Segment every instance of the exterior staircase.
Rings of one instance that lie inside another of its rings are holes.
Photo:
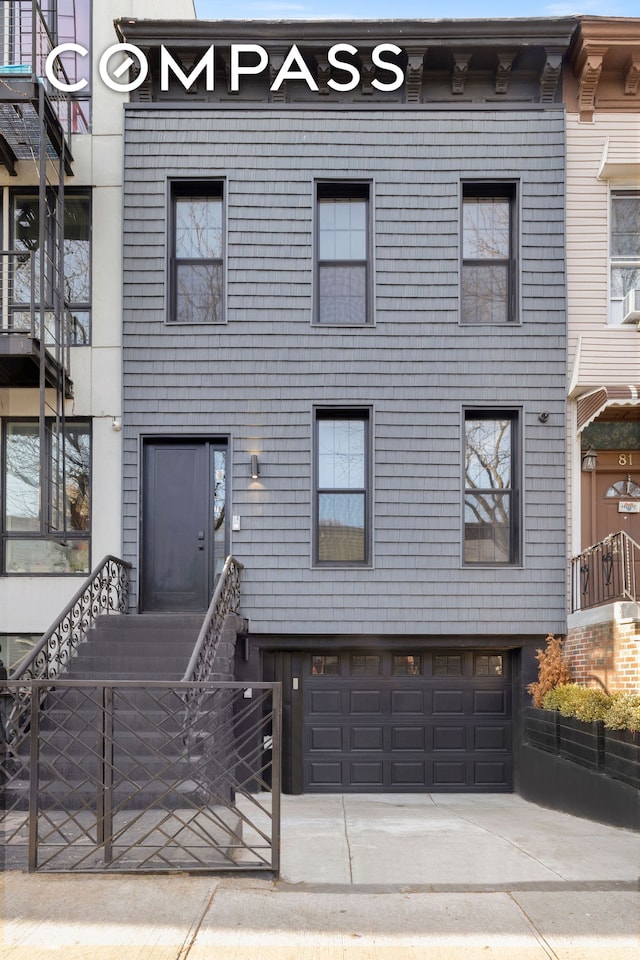
[[[99,617],[89,634],[87,641],[79,646],[77,655],[70,663],[64,678],[71,680],[181,680],[185,673],[202,624],[203,614],[130,614]]]
[[[2,691],[4,736],[0,740],[0,858],[17,868],[74,870],[177,870],[226,869],[248,863],[265,870],[277,862],[276,849],[262,825],[249,830],[249,843],[243,840],[244,825],[252,823],[237,803],[258,807],[259,823],[266,809],[251,797],[264,782],[264,730],[270,730],[272,693],[232,684],[236,638],[245,623],[237,613],[241,565],[230,556],[206,614],[127,614],[127,568],[123,561],[108,556],[95,570]]]
[[[197,793],[206,794],[204,770],[198,751],[198,732],[190,728],[182,692],[175,688],[186,672],[202,623],[202,616],[179,614],[100,616],[62,679],[77,685],[67,690],[61,684],[48,693],[41,722],[41,802],[52,807],[61,796],[67,809],[77,809],[96,800],[96,784],[101,782],[105,769],[111,802],[115,808],[142,809],[158,803],[180,806],[186,792],[193,799]],[[193,769],[199,770],[200,776],[193,777]]]

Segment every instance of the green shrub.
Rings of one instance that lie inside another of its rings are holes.
[[[566,717],[574,717],[586,722],[604,720],[611,700],[610,696],[600,689],[583,687],[576,683],[560,685],[548,692],[543,699],[543,705],[545,709],[556,710]]]
[[[610,696],[611,702],[604,719],[604,726],[609,729],[627,729],[633,731],[640,731],[640,695],[619,692]]]
[[[559,685],[546,693],[542,702],[542,708],[559,712],[562,716],[575,718],[587,722],[603,720],[607,729],[627,729],[633,731],[640,731],[640,695],[619,692],[609,695],[600,689],[583,687],[574,683]]]

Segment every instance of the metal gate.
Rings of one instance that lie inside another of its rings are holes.
[[[280,806],[281,697],[279,683],[203,683],[57,681],[4,681],[0,686],[3,727],[0,760],[0,824],[4,837],[5,866],[44,871],[128,872],[264,870],[279,874]]]

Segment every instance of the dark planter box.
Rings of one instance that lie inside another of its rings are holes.
[[[622,781],[636,788],[640,788],[640,732],[634,732],[627,730],[604,730],[604,771],[608,776]]]
[[[567,759],[593,770],[601,770],[604,765],[604,727],[602,722],[586,722],[570,717],[558,715],[559,739],[559,752],[561,756]]]
[[[557,754],[559,750],[559,735],[556,712],[534,707],[528,707],[525,711],[525,716],[527,739],[530,745],[546,752]]]

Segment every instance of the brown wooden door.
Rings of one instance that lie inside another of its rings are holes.
[[[594,473],[583,473],[582,549],[601,541],[611,534],[623,531],[640,543],[640,452],[612,451],[599,451],[597,469]]]

